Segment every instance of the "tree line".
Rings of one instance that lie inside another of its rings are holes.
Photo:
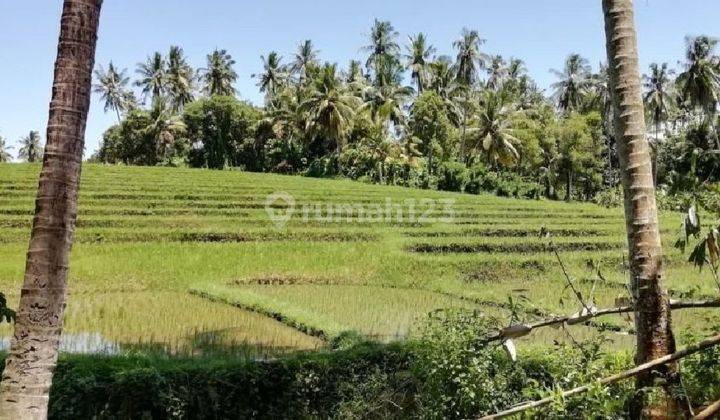
[[[391,22],[375,20],[368,37],[364,62],[352,60],[345,69],[319,60],[319,52],[310,39],[302,42],[289,62],[274,51],[262,57],[263,71],[253,75],[266,100],[260,108],[237,99],[235,61],[227,51],[218,49],[207,55],[205,68],[193,69],[181,48],[173,45],[165,55],[157,51],[137,66],[135,80],[112,63],[95,71],[94,92],[100,96],[106,111],[115,113],[119,122],[104,133],[101,147],[91,156],[93,161],[139,165],[165,165],[215,168],[236,167],[252,171],[346,177],[378,183],[468,192],[491,191],[503,195],[591,200],[601,190],[619,185],[618,164],[608,83],[608,68],[601,64],[595,72],[586,59],[576,53],[568,56],[561,70],[550,70],[557,79],[549,96],[537,86],[520,59],[488,54],[478,31],[464,29],[452,46],[456,56],[439,55],[426,34],[411,35],[404,46]],[[716,111],[720,86],[720,58],[715,54],[716,40],[705,35],[687,39],[686,57],[677,72],[666,63],[650,65],[643,84],[647,118],[650,127],[655,179],[675,192],[720,179],[718,123]],[[40,158],[39,135],[33,132],[21,141],[20,159],[34,161]],[[3,142],[0,159],[10,159]]]

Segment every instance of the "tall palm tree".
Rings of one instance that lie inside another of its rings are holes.
[[[315,80],[309,97],[299,106],[308,116],[306,130],[313,135],[327,141],[335,150],[339,157],[343,149],[358,103],[358,98],[346,90],[337,76],[336,64],[325,64]]]
[[[101,99],[104,103],[104,111],[112,110],[116,112],[118,123],[121,119],[121,114],[128,110],[129,106],[129,99],[132,93],[128,90],[129,78],[126,74],[126,69],[118,71],[112,62],[110,62],[106,71],[101,65],[95,72],[95,77],[98,81],[94,86],[94,92],[101,95]]]
[[[637,344],[635,362],[641,364],[676,351],[672,332],[668,296],[663,284],[663,255],[652,174],[650,150],[647,140],[640,77],[633,5],[633,0],[602,0],[604,14],[610,84],[614,109],[614,118],[624,193],[626,225],[628,239],[631,287],[635,304],[635,320]],[[640,375],[637,382],[638,389],[651,388],[657,375],[666,376],[672,386],[676,365],[666,365],[658,370]],[[659,410],[645,409],[643,414],[637,406],[632,417],[672,418],[679,413],[663,413]]]
[[[658,141],[660,125],[667,120],[669,108],[673,101],[670,91],[672,70],[668,69],[668,64],[664,62],[661,66],[653,62],[650,66],[650,74],[643,77],[645,91],[644,100],[645,106],[650,116],[651,121],[655,127],[655,133],[656,141]]]
[[[30,131],[28,135],[22,138],[20,141],[21,146],[18,152],[18,158],[26,161],[30,163],[38,162],[42,158],[43,152],[39,132],[35,131]]]
[[[363,103],[359,110],[366,112],[370,115],[372,121],[384,129],[387,134],[389,122],[400,128],[405,121],[404,106],[410,98],[412,94],[412,88],[399,86],[388,86],[380,88],[371,86],[363,92]]]
[[[360,61],[354,60],[350,60],[347,72],[346,79],[346,83],[350,85],[357,83],[364,83],[366,80],[363,71],[362,66]]]
[[[287,73],[285,67],[281,64],[282,58],[277,52],[271,51],[266,58],[261,55],[261,60],[263,63],[263,73],[259,74],[253,74],[252,77],[259,79],[257,85],[261,92],[265,93],[268,100],[272,99],[279,90],[285,83],[287,78]]]
[[[171,46],[168,55],[167,86],[173,110],[178,111],[183,109],[186,104],[194,100],[195,78],[195,71],[188,63],[183,51],[179,46]]]
[[[150,119],[150,124],[144,128],[144,132],[154,139],[158,161],[167,161],[170,157],[172,149],[178,136],[185,134],[186,130],[186,126],[181,116],[173,113],[161,96],[154,100],[149,113]]]
[[[518,80],[527,75],[527,67],[525,66],[525,62],[521,59],[511,57],[507,67],[507,77],[511,80]]]
[[[497,90],[486,89],[481,96],[477,115],[478,127],[472,130],[478,140],[475,148],[484,151],[489,162],[495,168],[500,164],[504,166],[514,165],[519,159],[520,155],[516,147],[520,142],[515,136],[512,127],[512,119],[518,112],[507,90],[503,89]]]
[[[142,63],[138,63],[136,72],[140,78],[135,83],[135,85],[142,88],[142,93],[145,98],[151,96],[153,100],[167,93],[167,64],[165,59],[160,52],[155,52],[152,56],[147,58],[146,62]]]
[[[720,69],[718,69],[718,59],[714,54],[714,50],[719,40],[705,36],[699,36],[694,38],[687,38],[686,61],[686,69],[678,77],[678,81],[681,87],[681,95],[684,102],[688,105],[702,110],[709,116],[713,116],[720,101]]]
[[[68,267],[77,211],[77,195],[84,143],[85,125],[90,102],[92,73],[102,0],[64,0],[47,133],[47,143],[39,183],[24,279],[10,349],[7,354],[0,389],[0,419],[47,419],[50,384],[57,359],[64,312]]]
[[[4,163],[8,162],[12,160],[12,156],[9,151],[13,147],[8,145],[5,139],[1,135],[0,138],[0,163]]]
[[[308,39],[299,45],[292,64],[291,69],[292,72],[298,75],[299,81],[301,85],[305,85],[309,78],[308,72],[312,67],[317,65],[319,51],[314,48],[312,41]]]
[[[215,49],[211,54],[207,55],[207,67],[200,70],[201,78],[204,84],[203,91],[208,95],[222,95],[233,96],[236,92],[233,85],[239,77],[233,68],[235,62],[225,49],[221,50]]]
[[[414,37],[410,37],[410,44],[407,48],[407,52],[406,56],[407,62],[407,67],[411,73],[411,79],[415,84],[418,95],[422,93],[429,80],[429,73],[428,66],[432,56],[436,50],[433,46],[428,43],[427,38],[424,33],[420,33]]]
[[[479,70],[485,68],[487,55],[481,52],[481,47],[485,40],[480,37],[478,31],[464,28],[461,34],[461,38],[453,43],[453,47],[458,51],[455,64],[456,70],[456,77],[459,82],[464,85],[469,86],[473,85],[477,80]]]
[[[486,87],[490,89],[498,89],[502,84],[507,77],[508,77],[509,71],[507,67],[507,64],[501,55],[494,55],[490,57],[490,61],[487,70],[488,74],[488,78],[486,82]]]
[[[568,112],[579,109],[582,105],[583,96],[588,87],[591,73],[591,69],[587,60],[578,54],[572,54],[567,57],[563,71],[552,69],[550,70],[559,80],[550,86],[554,91],[553,97],[555,100],[559,109],[564,112]]]
[[[669,108],[673,102],[672,96],[669,90],[672,85],[671,77],[673,71],[668,69],[668,64],[664,62],[661,66],[653,62],[650,66],[650,75],[643,75],[645,89],[644,102],[646,110],[655,129],[655,136],[652,155],[653,159],[653,180],[657,184],[657,148],[660,142],[660,126],[667,121]]]
[[[398,33],[389,21],[380,21],[376,19],[374,23],[369,37],[370,43],[362,49],[370,53],[365,65],[374,76],[374,86],[381,87],[396,83],[399,76],[400,66],[400,47],[397,41]]]

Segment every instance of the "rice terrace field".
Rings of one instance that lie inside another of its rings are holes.
[[[351,331],[382,342],[403,339],[415,333],[429,312],[452,307],[472,308],[508,320],[512,309],[520,318],[531,319],[550,314],[568,314],[579,310],[552,249],[556,249],[578,288],[588,297],[592,292],[599,308],[613,306],[617,296],[626,296],[625,242],[622,209],[604,209],[595,205],[509,199],[486,195],[457,194],[368,185],[362,183],[229,171],[84,165],[77,230],[71,263],[70,286],[63,350],[71,352],[115,352],[139,350],[196,356],[218,352],[254,357],[272,356],[290,351],[323,348],[341,334]],[[0,287],[14,307],[22,279],[39,166],[30,164],[0,164]],[[697,272],[672,245],[681,220],[680,214],[663,213],[661,219],[667,257],[667,282],[672,295],[687,298],[713,294],[714,286],[710,272]],[[593,325],[573,330],[573,334],[587,336],[608,329],[612,347],[632,347],[632,322],[618,315],[598,318]],[[679,310],[674,321],[679,331],[698,330],[709,311]],[[535,333],[521,342],[528,345],[566,339],[565,332],[552,329]],[[386,209],[392,205],[392,218],[341,211],[352,205]],[[11,329],[4,323],[1,332],[6,346]],[[410,217],[408,202],[415,206],[419,216]]]

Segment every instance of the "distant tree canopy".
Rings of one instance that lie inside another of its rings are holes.
[[[207,56],[207,64],[202,69],[192,69],[181,48],[173,45],[166,56],[157,51],[138,66],[134,83],[113,64],[97,72],[96,92],[102,95],[107,110],[117,113],[120,122],[106,131],[101,147],[92,158],[102,162],[138,165],[185,165],[218,169],[235,166],[247,170],[327,176],[343,176],[367,181],[430,188],[467,189],[465,184],[441,182],[440,178],[452,173],[469,183],[471,191],[479,187],[506,194],[509,186],[498,187],[498,180],[537,186],[545,197],[591,200],[598,191],[618,184],[618,162],[613,133],[607,68],[601,65],[595,72],[583,56],[571,53],[560,70],[551,70],[557,79],[548,97],[538,88],[520,59],[487,53],[479,32],[465,28],[452,45],[454,59],[438,53],[429,36],[422,33],[410,37],[404,48],[391,22],[375,21],[367,40],[364,61],[352,60],[344,72],[335,64],[319,62],[319,53],[310,39],[302,42],[289,62],[274,51],[262,57],[263,71],[253,76],[266,101],[260,108],[235,98],[236,63],[226,50],[217,49]],[[715,53],[716,40],[706,36],[689,39],[684,67],[677,74],[666,64],[652,64],[644,80],[646,108],[651,131],[657,180],[674,190],[720,180],[718,101],[720,97],[720,59]],[[137,86],[147,107],[142,106],[129,86]],[[480,174],[491,179],[483,184],[477,178]]]

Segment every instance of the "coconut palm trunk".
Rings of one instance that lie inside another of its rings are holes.
[[[628,238],[631,286],[635,303],[635,324],[637,337],[636,364],[644,363],[675,351],[667,293],[663,286],[663,256],[658,221],[650,146],[647,140],[638,61],[637,43],[632,0],[602,0],[605,21],[606,43],[610,75],[610,89],[615,112],[614,120],[624,195],[626,226]],[[662,418],[675,412],[676,404],[667,392],[667,386],[661,402],[649,407],[640,402],[633,410],[633,417]],[[677,379],[676,366],[670,365],[659,371],[639,376],[637,383],[638,389],[652,386],[658,376],[666,377],[668,385]],[[635,398],[639,402],[645,399]]]
[[[0,419],[46,419],[50,386],[57,359],[65,303],[68,262],[75,226],[78,185],[83,151],[86,120],[90,102],[92,69],[93,69],[98,26],[102,0],[64,0],[47,133],[47,140],[37,195],[35,213],[27,258],[25,274],[11,347],[7,356],[0,387]]]

